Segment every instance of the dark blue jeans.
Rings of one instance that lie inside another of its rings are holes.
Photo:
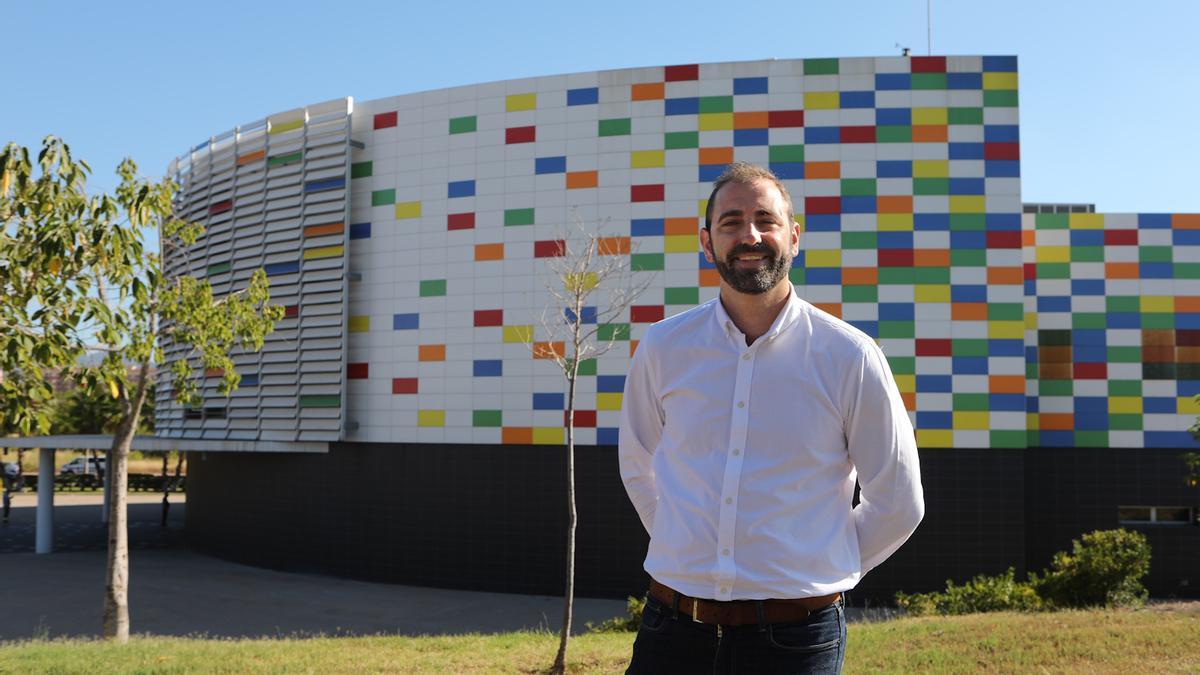
[[[846,629],[843,600],[818,611],[801,621],[719,627],[693,621],[691,617],[649,597],[634,645],[632,659],[626,675],[654,674],[659,675],[674,673],[692,675],[700,673],[729,674],[840,673],[844,656]]]

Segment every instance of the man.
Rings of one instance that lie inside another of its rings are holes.
[[[914,531],[924,511],[913,429],[884,356],[869,336],[796,297],[787,275],[801,236],[786,187],[767,169],[738,162],[715,181],[700,237],[705,256],[720,274],[719,298],[651,326],[635,353],[626,382],[619,439],[621,474],[630,497],[651,537],[644,568],[653,579],[628,673],[770,672],[840,672],[846,637],[842,594],[896,550]],[[856,476],[861,489],[859,506],[851,508]]]

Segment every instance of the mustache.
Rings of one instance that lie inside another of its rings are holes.
[[[761,242],[755,245],[738,244],[727,253],[726,259],[728,260],[737,255],[743,254],[762,255],[768,258],[775,258],[775,253],[765,242]]]

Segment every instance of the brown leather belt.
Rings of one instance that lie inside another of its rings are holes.
[[[783,599],[719,601],[693,598],[682,594],[652,579],[649,591],[649,596],[670,607],[674,606],[676,594],[679,599],[678,610],[700,623],[730,626],[803,620],[813,613],[838,601],[842,594],[836,593],[822,596],[793,599]]]

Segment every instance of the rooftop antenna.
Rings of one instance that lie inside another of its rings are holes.
[[[898,42],[893,45],[897,48],[900,48],[902,51],[902,56],[907,58],[910,54],[910,48],[901,45]]]
[[[932,0],[927,0],[927,55],[932,55],[932,21],[931,17],[932,5]]]

